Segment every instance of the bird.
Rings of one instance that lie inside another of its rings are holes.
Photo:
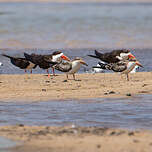
[[[0,62],[0,67],[3,66],[3,63]]]
[[[95,73],[104,73],[104,70],[101,68],[92,68],[92,72]],[[96,66],[96,67],[100,67],[100,63],[99,65],[100,62],[98,62]],[[106,62],[101,62],[104,63]]]
[[[102,63],[98,63],[100,64],[100,67],[93,66],[95,67],[92,68],[100,68],[108,70],[111,70],[115,72],[120,72],[122,74],[126,74],[128,82],[129,80],[129,73],[136,67],[134,66],[138,66],[143,67],[139,61],[135,59],[129,59],[131,60],[121,61],[120,61],[116,63],[104,63],[106,64]]]
[[[73,79],[76,80],[75,78],[75,74],[80,68],[82,64],[88,66],[83,59],[76,57],[78,58],[73,59],[75,60],[69,61],[63,61],[60,63],[55,65],[54,68],[59,71],[67,73],[66,74],[66,77],[68,81],[68,75],[71,74],[73,75]]]
[[[119,50],[114,50],[110,52],[105,53],[101,53],[96,50],[95,51],[95,55],[89,55],[87,56],[93,57],[99,59],[104,62],[109,63],[116,63],[120,61],[131,59],[135,59],[135,56],[132,54],[131,54],[130,50],[125,49],[121,49]]]
[[[47,55],[33,54],[35,53],[31,54],[24,53],[25,58],[29,61],[39,66],[40,68],[45,69],[47,70],[48,76],[49,78],[50,76],[50,75],[48,70],[51,66],[52,68],[53,75],[55,75],[54,69],[53,66],[54,65],[61,62],[62,58],[63,60],[67,60],[70,61],[70,59],[61,52],[60,51],[57,51],[53,52],[53,53],[49,55]]]
[[[14,57],[4,54],[1,55],[10,59],[11,63],[17,67],[21,68],[19,69],[24,69],[25,73],[27,69],[28,70],[31,70],[31,74],[32,73],[32,69],[35,69],[37,65],[32,63],[33,62],[31,62],[24,58]]]

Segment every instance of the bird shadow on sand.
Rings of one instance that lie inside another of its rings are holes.
[[[63,82],[69,82],[69,80],[70,80],[71,82],[71,80],[74,81],[82,81],[80,79],[76,79],[76,80],[73,79],[70,79],[66,80],[61,81]]]
[[[55,75],[50,74],[49,78],[50,77],[51,78],[59,76],[60,75],[55,74]],[[44,75],[42,76],[48,77],[48,75]]]

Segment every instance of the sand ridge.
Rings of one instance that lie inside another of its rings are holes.
[[[31,74],[19,75],[0,75],[0,97],[1,101],[20,101],[18,102],[27,101],[41,101],[62,100],[79,99],[102,98],[111,98],[116,97],[116,98],[132,96],[138,94],[152,94],[152,72],[137,72],[139,73],[130,74],[130,81],[127,81],[125,75],[122,76],[116,73],[112,73],[90,74],[77,74],[76,77],[77,81],[71,80],[65,81],[67,77],[63,74],[58,75],[54,77],[52,76],[48,79],[47,75],[39,74],[35,74],[29,75]]]
[[[85,152],[83,151],[92,152],[129,152],[142,152],[140,151],[148,152],[152,150],[152,131],[137,130],[139,131],[132,131],[120,129],[96,128],[98,127],[75,127],[71,126],[61,127],[37,126],[25,126],[21,124],[20,125],[10,126],[6,126],[0,127],[0,135],[13,139],[17,140],[22,141],[22,144],[11,149],[11,151],[18,152],[27,152],[31,151],[48,152],[52,151],[59,152]]]

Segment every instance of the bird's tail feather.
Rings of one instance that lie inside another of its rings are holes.
[[[101,53],[96,50],[95,51],[95,55],[87,55],[94,58],[101,59],[103,55],[102,53]]]
[[[88,55],[88,56],[99,59],[99,57],[94,55]]]
[[[0,54],[3,56],[11,59],[13,59],[15,58],[8,55],[4,54]]]

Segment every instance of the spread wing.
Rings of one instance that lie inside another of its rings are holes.
[[[71,70],[72,68],[72,63],[67,61],[63,61],[65,62],[62,62],[54,66],[55,69],[60,71],[63,72],[67,72]]]

